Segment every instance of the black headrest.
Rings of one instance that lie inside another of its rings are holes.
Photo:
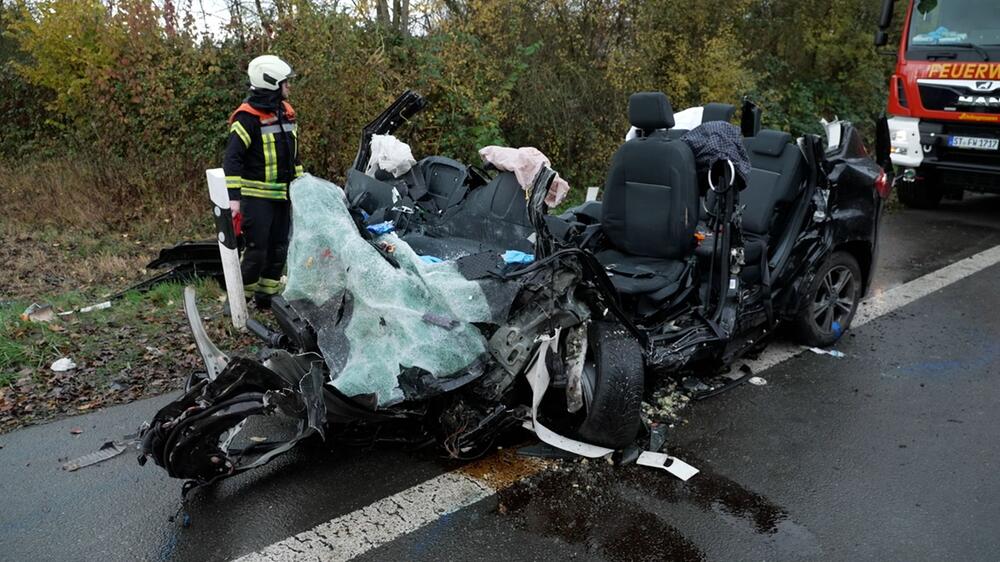
[[[702,123],[714,121],[719,121],[730,122],[735,112],[735,106],[730,104],[714,103],[709,103],[704,106],[703,110]]]
[[[629,99],[629,106],[628,111],[630,124],[639,129],[648,132],[657,129],[669,129],[675,125],[672,108],[666,95],[661,92],[639,92],[631,95]]]
[[[780,156],[786,145],[792,142],[792,137],[789,133],[773,130],[764,129],[759,131],[757,135],[746,139],[746,145],[750,150],[759,154],[763,154],[773,156]]]

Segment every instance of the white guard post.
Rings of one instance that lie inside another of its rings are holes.
[[[224,172],[221,168],[206,170],[206,174],[210,197],[214,205],[214,214],[218,235],[218,240],[232,322],[237,329],[245,329],[248,315],[241,271],[237,240],[233,225],[233,220],[229,205],[229,199]]]

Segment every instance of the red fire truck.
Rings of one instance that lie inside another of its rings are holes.
[[[1000,193],[1000,0],[908,0],[894,73],[889,84],[888,108],[892,163],[897,167],[899,197],[908,207],[934,208],[945,195],[960,197],[965,190]],[[893,15],[893,0],[883,0],[879,29],[875,37],[876,46],[886,46]]]

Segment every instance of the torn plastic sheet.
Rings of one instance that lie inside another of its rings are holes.
[[[516,250],[508,250],[501,256],[506,264],[527,264],[531,263],[535,260],[535,256],[532,254]]]
[[[367,226],[366,229],[373,234],[380,235],[395,231],[395,225],[393,221],[384,221],[379,223]]]
[[[540,336],[540,344],[533,363],[528,369],[526,375],[527,380],[532,390],[532,405],[531,412],[532,418],[530,425],[526,422],[525,426],[534,431],[541,441],[555,447],[572,453],[590,458],[598,458],[614,452],[614,450],[582,442],[560,435],[542,425],[538,420],[538,408],[550,383],[550,378],[546,361],[547,354],[551,351],[557,350],[560,330],[556,329],[554,336]]]
[[[670,456],[664,453],[646,451],[641,453],[637,461],[637,465],[662,469],[684,481],[688,480],[701,471],[678,458]]]
[[[407,369],[418,368],[436,379],[461,378],[486,353],[485,340],[473,323],[492,321],[491,305],[479,284],[466,279],[452,263],[427,264],[393,232],[366,241],[360,234],[341,187],[307,174],[294,182],[291,190],[294,228],[288,259],[288,281],[283,297],[317,331],[317,343],[329,368],[331,385],[344,394],[383,408],[406,399],[398,378]],[[378,251],[374,245],[391,246],[395,266]],[[448,319],[450,328],[424,320],[428,316]]]
[[[117,456],[124,452],[131,446],[135,444],[135,440],[129,441],[110,441],[103,443],[98,450],[69,461],[63,465],[62,469],[70,472],[108,460]]]

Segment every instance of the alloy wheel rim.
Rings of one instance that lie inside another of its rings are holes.
[[[854,309],[855,303],[855,279],[850,269],[841,264],[830,269],[824,277],[816,293],[812,306],[812,315],[814,324],[822,331],[828,333],[834,333],[834,323],[837,323],[842,331]]]

